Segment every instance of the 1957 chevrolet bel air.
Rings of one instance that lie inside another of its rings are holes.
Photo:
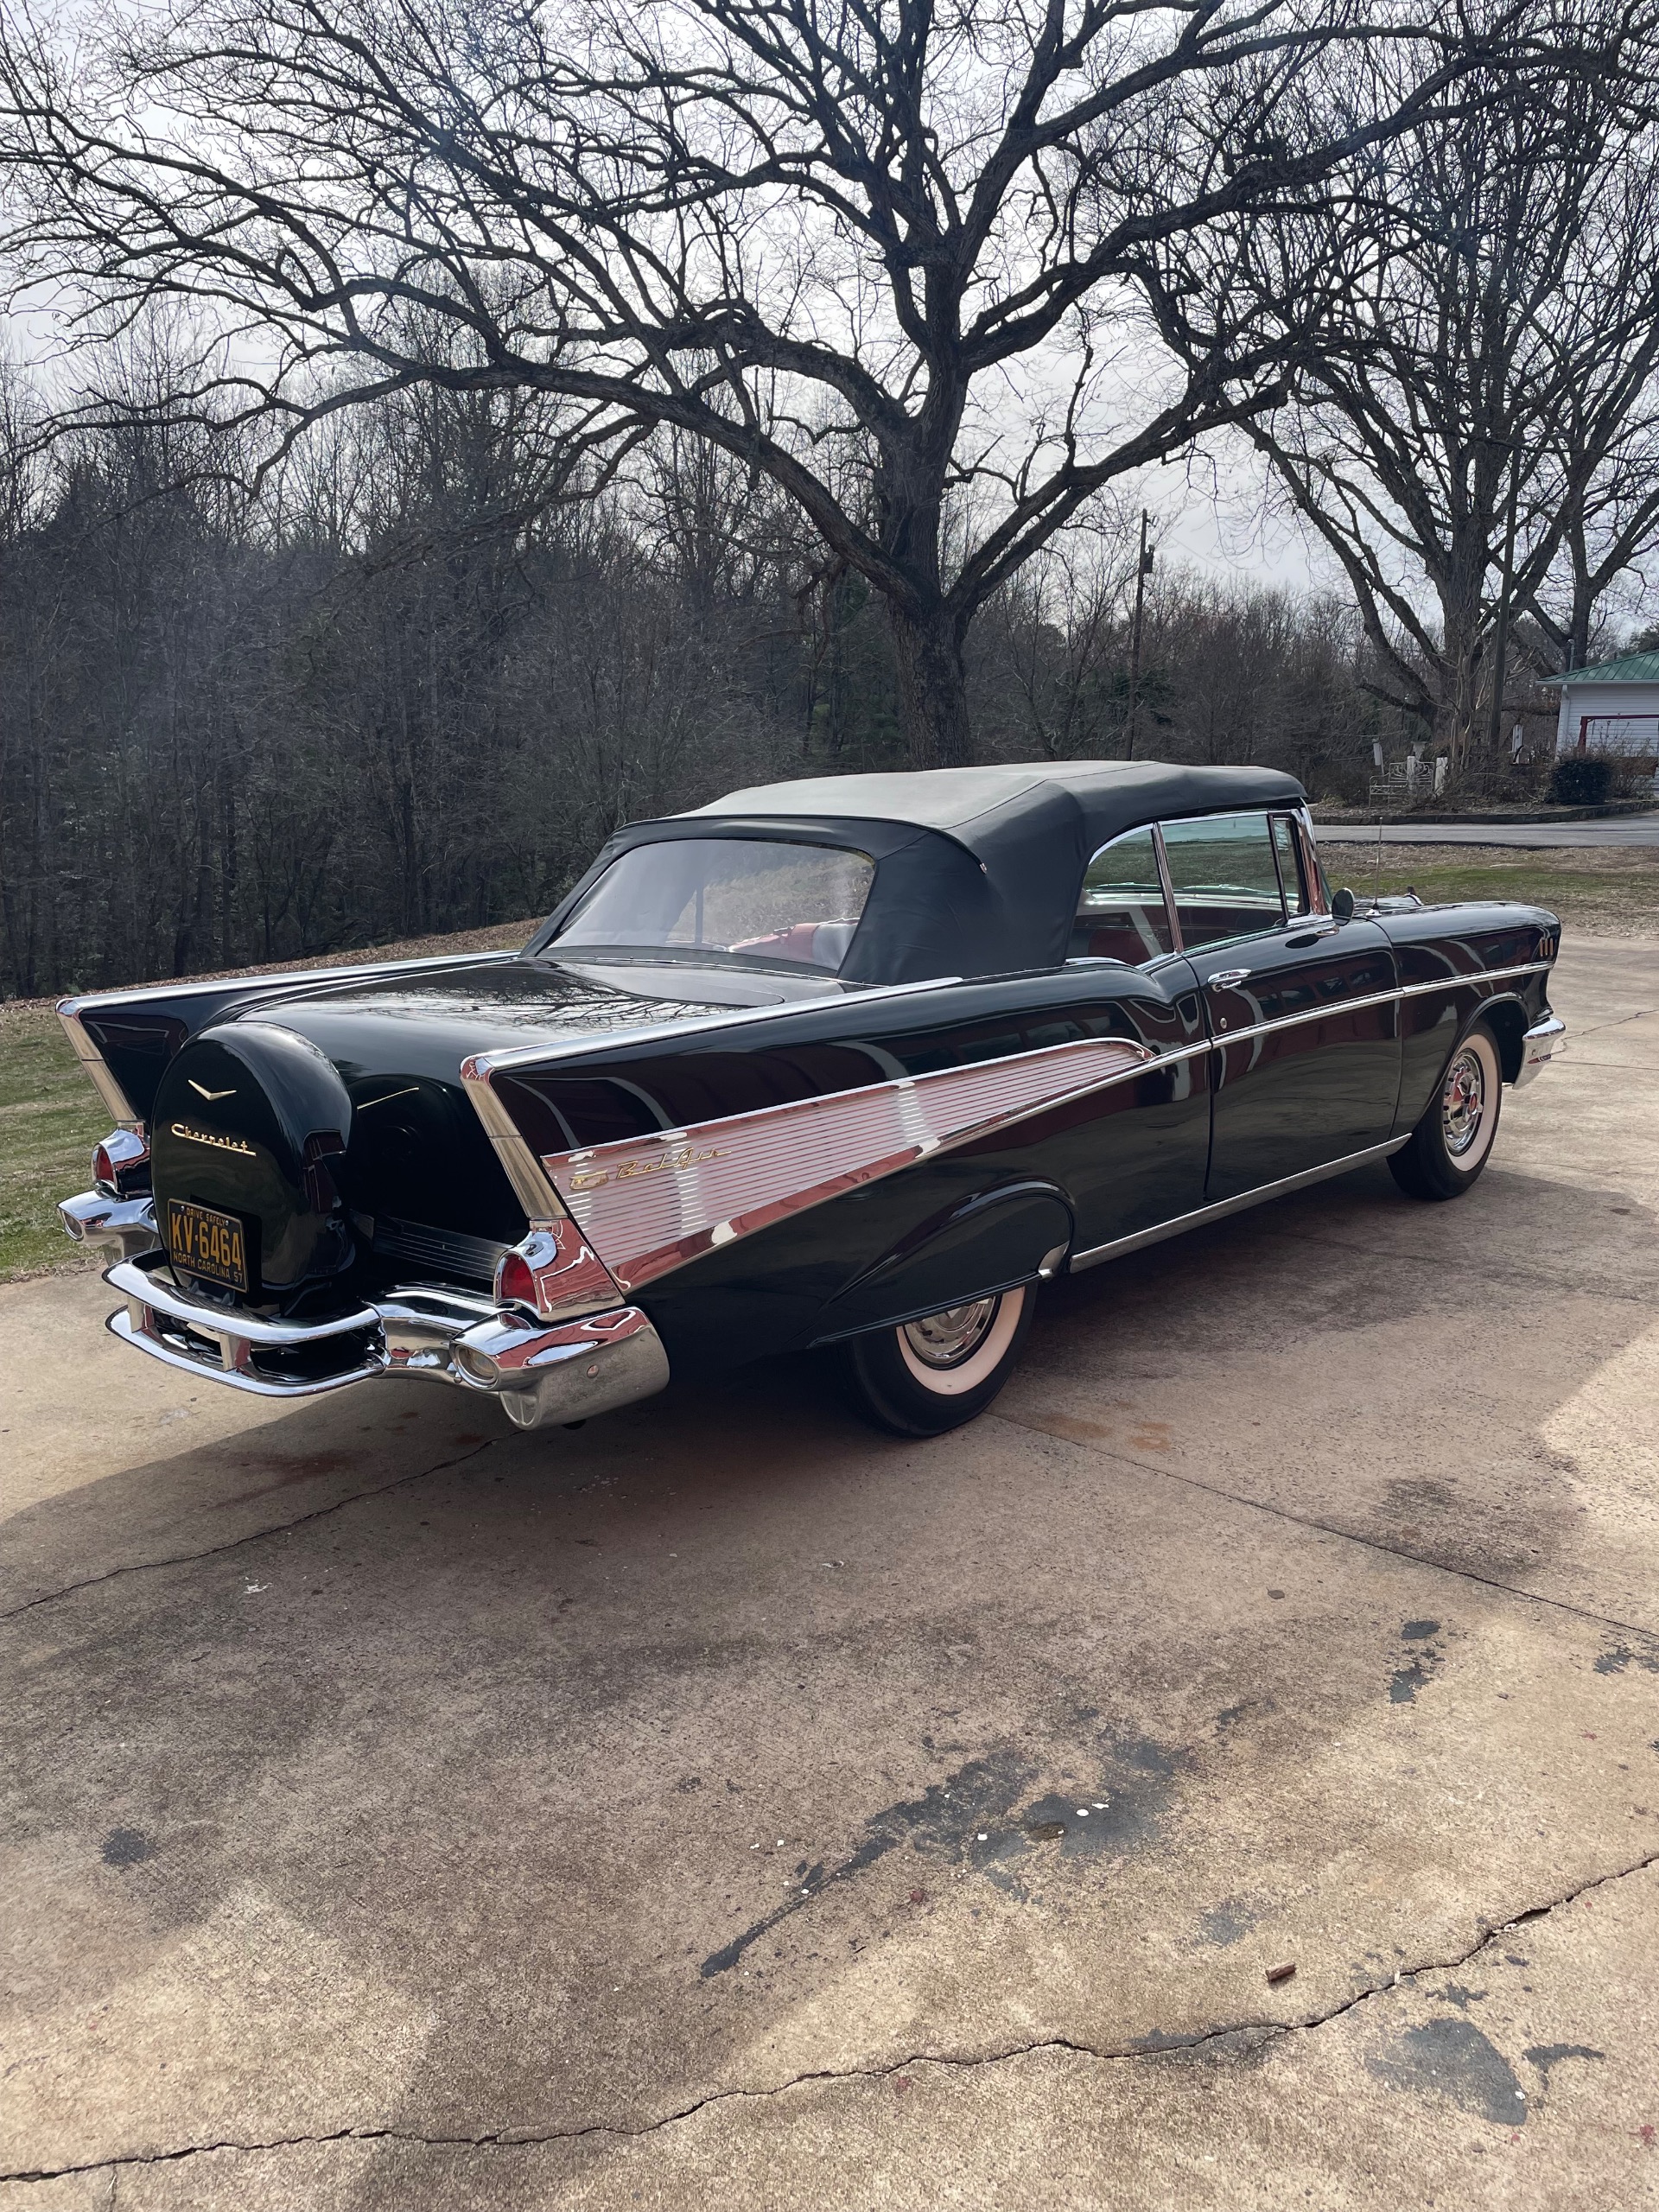
[[[94,1155],[95,1189],[61,1208],[71,1236],[115,1252],[113,1333],[149,1357],[245,1391],[296,1397],[392,1373],[495,1395],[515,1423],[573,1422],[661,1389],[673,1369],[707,1371],[788,1349],[833,1347],[866,1410],[901,1433],[934,1434],[973,1417],[995,1395],[1020,1350],[1039,1284],[1379,1158],[1411,1196],[1446,1200],[1469,1189],[1491,1154],[1504,1084],[1529,1081],[1562,1032],[1546,997],[1560,924],[1531,906],[1368,902],[1327,891],[1301,786],[1269,771],[1081,762],[824,779],[746,790],[699,811],[622,830],[523,951],[160,986],[66,1001],[63,1023],[118,1126]]]

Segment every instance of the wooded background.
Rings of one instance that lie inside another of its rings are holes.
[[[1505,770],[1516,723],[1541,755],[1553,707],[1538,678],[1641,639],[1659,520],[1659,47],[1649,0],[1494,0],[1413,16],[1407,0],[958,0],[766,7],[755,0],[476,0],[461,21],[406,0],[212,0],[159,15],[108,0],[49,21],[0,0],[0,274],[54,343],[0,368],[0,994],[25,995],[295,957],[545,912],[615,825],[787,775],[982,759],[1151,757],[1282,766],[1319,797],[1363,799],[1376,744],[1440,753],[1465,793]],[[1317,548],[1334,590],[1206,579],[1141,551],[1215,482]]]
[[[538,443],[522,404],[425,392],[340,422],[253,505],[211,487],[165,488],[188,464],[147,430],[99,435],[11,476],[0,531],[0,988],[18,995],[266,961],[545,912],[619,823],[697,804],[737,785],[796,775],[906,765],[890,643],[878,608],[856,578],[813,584],[817,550],[781,502],[702,447],[667,442],[630,489],[537,507]],[[1373,731],[1401,724],[1363,685],[1366,647],[1355,614],[1335,599],[1205,582],[1172,568],[1147,580],[1139,756],[1283,765],[1319,791],[1363,790]],[[970,686],[977,750],[986,759],[1120,757],[1128,747],[1129,631],[1139,540],[1131,522],[1084,532],[1001,593],[971,635]]]

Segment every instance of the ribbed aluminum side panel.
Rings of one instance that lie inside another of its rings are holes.
[[[704,1122],[677,1131],[543,1158],[563,1199],[626,1292],[727,1243],[1070,1097],[1142,1071],[1156,1056],[1128,1039],[1084,1039],[971,1068],[947,1071]]]

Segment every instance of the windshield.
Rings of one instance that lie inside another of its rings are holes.
[[[803,965],[833,974],[845,957],[870,890],[874,863],[863,854],[840,849],[760,840],[711,837],[669,840],[635,848],[617,859],[588,893],[548,949],[556,952],[588,951]]]

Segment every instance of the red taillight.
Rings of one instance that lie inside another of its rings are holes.
[[[537,1304],[535,1275],[524,1253],[511,1249],[503,1256],[497,1267],[494,1287],[496,1302],[499,1306],[518,1305],[535,1312]]]
[[[142,1126],[113,1130],[95,1149],[92,1157],[92,1172],[95,1184],[108,1194],[125,1198],[150,1189],[149,1157],[146,1136]]]
[[[319,1216],[331,1213],[340,1203],[338,1187],[327,1163],[343,1154],[346,1147],[338,1131],[314,1132],[306,1138],[302,1153],[302,1181],[309,1210]]]

